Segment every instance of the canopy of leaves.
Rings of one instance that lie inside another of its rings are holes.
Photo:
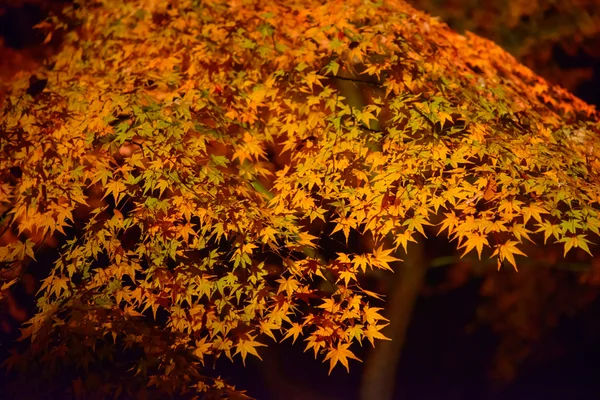
[[[40,26],[48,36],[67,30],[62,51],[32,78],[24,73],[11,82],[0,105],[0,208],[4,233],[0,253],[3,271],[17,270],[35,260],[35,250],[49,236],[64,238],[57,260],[38,293],[37,312],[22,333],[30,345],[7,360],[10,368],[40,367],[48,373],[72,366],[74,376],[84,376],[91,370],[100,375],[104,392],[134,391],[149,384],[165,392],[231,390],[220,380],[200,375],[201,367],[220,358],[256,356],[268,339],[305,339],[307,349],[334,366],[356,357],[349,348],[352,343],[384,338],[380,331],[386,321],[370,301],[374,294],[360,287],[358,276],[369,269],[393,269],[395,250],[418,238],[427,225],[435,224],[466,253],[474,251],[515,267],[520,244],[527,240],[563,242],[565,253],[576,247],[589,251],[590,235],[598,235],[600,191],[600,123],[597,111],[558,87],[550,86],[493,43],[472,35],[462,36],[402,1],[245,1],[147,0],[129,1],[82,1]],[[350,249],[331,260],[320,256],[316,222],[326,222],[325,235],[360,233],[373,236],[374,251],[360,254]],[[340,88],[349,83],[366,93],[369,105],[354,106]],[[1,283],[5,293],[17,279],[10,278]]]

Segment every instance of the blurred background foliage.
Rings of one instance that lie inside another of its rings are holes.
[[[460,32],[470,31],[495,42],[508,51],[524,64],[548,80],[578,94],[583,100],[596,105],[600,103],[600,91],[598,87],[600,79],[600,1],[596,0],[408,0],[416,7],[442,19],[452,28]]]

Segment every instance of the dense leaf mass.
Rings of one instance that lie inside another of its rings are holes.
[[[549,85],[493,43],[472,35],[462,36],[401,1],[289,1],[103,0],[80,2],[40,26],[49,36],[66,30],[62,51],[32,79],[24,74],[12,81],[0,106],[0,203],[4,233],[0,250],[3,271],[18,270],[34,260],[34,251],[50,236],[65,237],[58,258],[38,294],[37,312],[22,333],[30,345],[8,361],[14,367],[42,365],[48,369],[70,366],[102,372],[105,391],[133,390],[148,383],[168,392],[229,390],[222,381],[200,375],[200,367],[220,357],[259,356],[259,347],[273,338],[306,339],[306,348],[334,366],[356,357],[349,348],[352,343],[384,338],[380,331],[386,322],[372,302],[373,293],[361,287],[357,276],[371,269],[393,269],[395,250],[425,234],[424,226],[436,225],[466,253],[474,251],[515,267],[523,240],[563,242],[565,254],[574,247],[586,250],[600,226],[600,123],[598,112],[560,88]],[[362,254],[349,249],[331,260],[321,256],[316,226],[320,223],[327,235],[371,234],[374,250]],[[366,106],[350,102],[348,85],[364,94]],[[16,280],[3,281],[4,294]],[[135,375],[125,382],[114,373]]]

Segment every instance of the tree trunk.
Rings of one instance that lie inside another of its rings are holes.
[[[379,341],[367,356],[362,380],[360,396],[360,400],[389,400],[393,398],[397,367],[399,362],[401,352],[416,301],[423,285],[427,269],[425,264],[423,238],[418,238],[418,243],[409,243],[407,254],[399,255],[404,261],[400,269],[395,272],[396,277],[389,292],[386,307],[386,315],[390,320],[390,324],[381,331],[392,341]]]

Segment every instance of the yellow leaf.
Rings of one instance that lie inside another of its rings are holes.
[[[478,258],[481,259],[481,253],[484,245],[490,245],[487,239],[484,235],[478,234],[468,234],[466,242],[459,246],[459,248],[467,247],[461,257],[463,257],[473,249],[476,248],[478,253]]]
[[[182,238],[184,242],[187,242],[190,235],[193,236],[197,236],[197,235],[189,222],[188,223],[181,225],[177,227],[177,236]]]
[[[281,329],[281,326],[272,322],[273,321],[261,321],[260,324],[260,331],[265,334],[272,338],[273,340],[277,340],[276,339],[272,331],[273,330],[277,330]]]
[[[375,346],[374,343],[374,339],[387,340],[391,340],[391,339],[387,337],[380,332],[381,328],[382,329],[389,324],[382,325],[370,324],[369,325],[368,323],[367,328],[364,332],[364,336],[369,340],[373,347]]]
[[[514,267],[517,272],[518,270],[514,257],[515,254],[524,256],[526,255],[515,246],[519,243],[515,241],[508,241],[503,244],[496,247],[496,249],[492,255],[492,257],[498,254],[500,263],[506,259]]]
[[[285,291],[288,296],[290,296],[297,290],[300,285],[300,284],[297,280],[292,277],[286,278],[288,279],[282,278],[281,278],[275,281],[280,284],[277,294],[278,294],[283,291]]]
[[[388,262],[401,261],[400,259],[394,257],[389,255],[394,249],[383,250],[383,245],[377,249],[373,250],[373,254],[371,258],[371,264],[379,268],[388,270],[393,271],[391,267],[389,266]]]
[[[328,298],[323,300],[323,304],[319,305],[318,307],[324,309],[329,312],[334,313],[338,311],[339,310],[339,306],[335,301],[334,299]]]
[[[195,343],[196,348],[193,353],[194,355],[200,359],[200,361],[204,366],[204,355],[209,354],[209,350],[210,350],[212,346],[212,342],[207,342],[207,337],[203,337],[201,340],[197,340]]]
[[[270,226],[266,226],[268,227],[263,228],[260,233],[259,235],[263,244],[265,244],[268,242],[272,243],[276,243],[277,241],[275,234],[276,235],[277,234],[277,230]]]
[[[408,241],[417,243],[416,242],[412,235],[413,235],[414,231],[408,230],[408,229],[403,232],[397,235],[395,239],[394,243],[396,250],[401,244],[405,251],[407,251]]]
[[[297,323],[293,323],[291,327],[287,330],[286,334],[282,340],[282,341],[290,337],[293,337],[293,343],[295,343],[295,341],[300,334],[302,334],[302,327],[301,325]]]
[[[533,217],[538,223],[542,223],[542,219],[540,215],[541,214],[547,214],[548,212],[543,208],[536,204],[531,204],[531,205],[520,208],[523,215],[523,224],[526,224],[531,217]]]
[[[126,187],[124,183],[120,181],[116,180],[112,180],[106,184],[106,190],[105,194],[103,198],[111,194],[112,194],[115,200],[115,204],[118,205],[119,202],[121,197],[121,192],[125,191]]]
[[[548,221],[545,221],[540,224],[538,224],[539,228],[535,233],[544,231],[544,244],[546,243],[548,238],[552,235],[558,240],[561,233],[562,233],[562,229],[559,225],[555,225]]]
[[[451,213],[444,213],[445,219],[441,222],[441,226],[438,235],[446,229],[448,230],[448,234],[449,236],[453,234],[455,230],[455,227],[459,225],[461,222],[459,218],[456,215],[454,211],[449,212]]]
[[[248,339],[250,340],[240,339],[236,345],[236,351],[233,355],[241,354],[244,366],[245,366],[245,359],[248,353],[255,356],[262,360],[257,351],[256,352],[256,347],[265,346],[264,344],[254,341],[253,338]]]
[[[314,247],[315,246],[312,242],[313,240],[318,239],[317,237],[308,233],[304,232],[300,232],[299,234],[298,232],[299,241],[298,239],[297,243],[304,246]]]
[[[564,250],[564,257],[571,248],[580,248],[587,252],[588,254],[593,255],[590,251],[587,243],[592,243],[586,239],[585,240],[586,234],[581,234],[576,236],[570,237],[565,237],[558,242],[564,242],[565,245]]]
[[[362,255],[357,255],[353,258],[352,262],[355,268],[360,269],[361,269],[363,273],[365,273],[368,262],[368,260],[366,256]]]
[[[350,270],[346,270],[341,272],[340,271],[339,277],[336,283],[343,279],[344,281],[344,285],[347,287],[351,279],[352,280],[356,281],[356,273]]]
[[[527,229],[526,229],[524,224],[514,224],[511,229],[512,232],[516,238],[520,241],[522,237],[530,241],[531,242],[533,242],[529,236],[529,232],[530,234],[532,232]]]
[[[345,337],[348,341],[351,341],[356,338],[362,346],[362,338],[364,331],[364,326],[360,324],[356,324],[347,328],[345,332],[344,331]]]
[[[383,308],[375,307],[370,307],[366,305],[363,310],[363,321],[369,324],[376,324],[377,321],[381,320],[385,321],[389,321],[389,320],[379,314],[378,311],[383,310]]]
[[[330,365],[329,374],[330,374],[334,366],[339,362],[346,368],[349,373],[349,368],[348,359],[354,359],[360,361],[362,361],[352,353],[348,348],[350,344],[344,344],[338,343],[337,348],[331,349],[327,354],[324,360],[324,362],[328,360],[330,361]]]

